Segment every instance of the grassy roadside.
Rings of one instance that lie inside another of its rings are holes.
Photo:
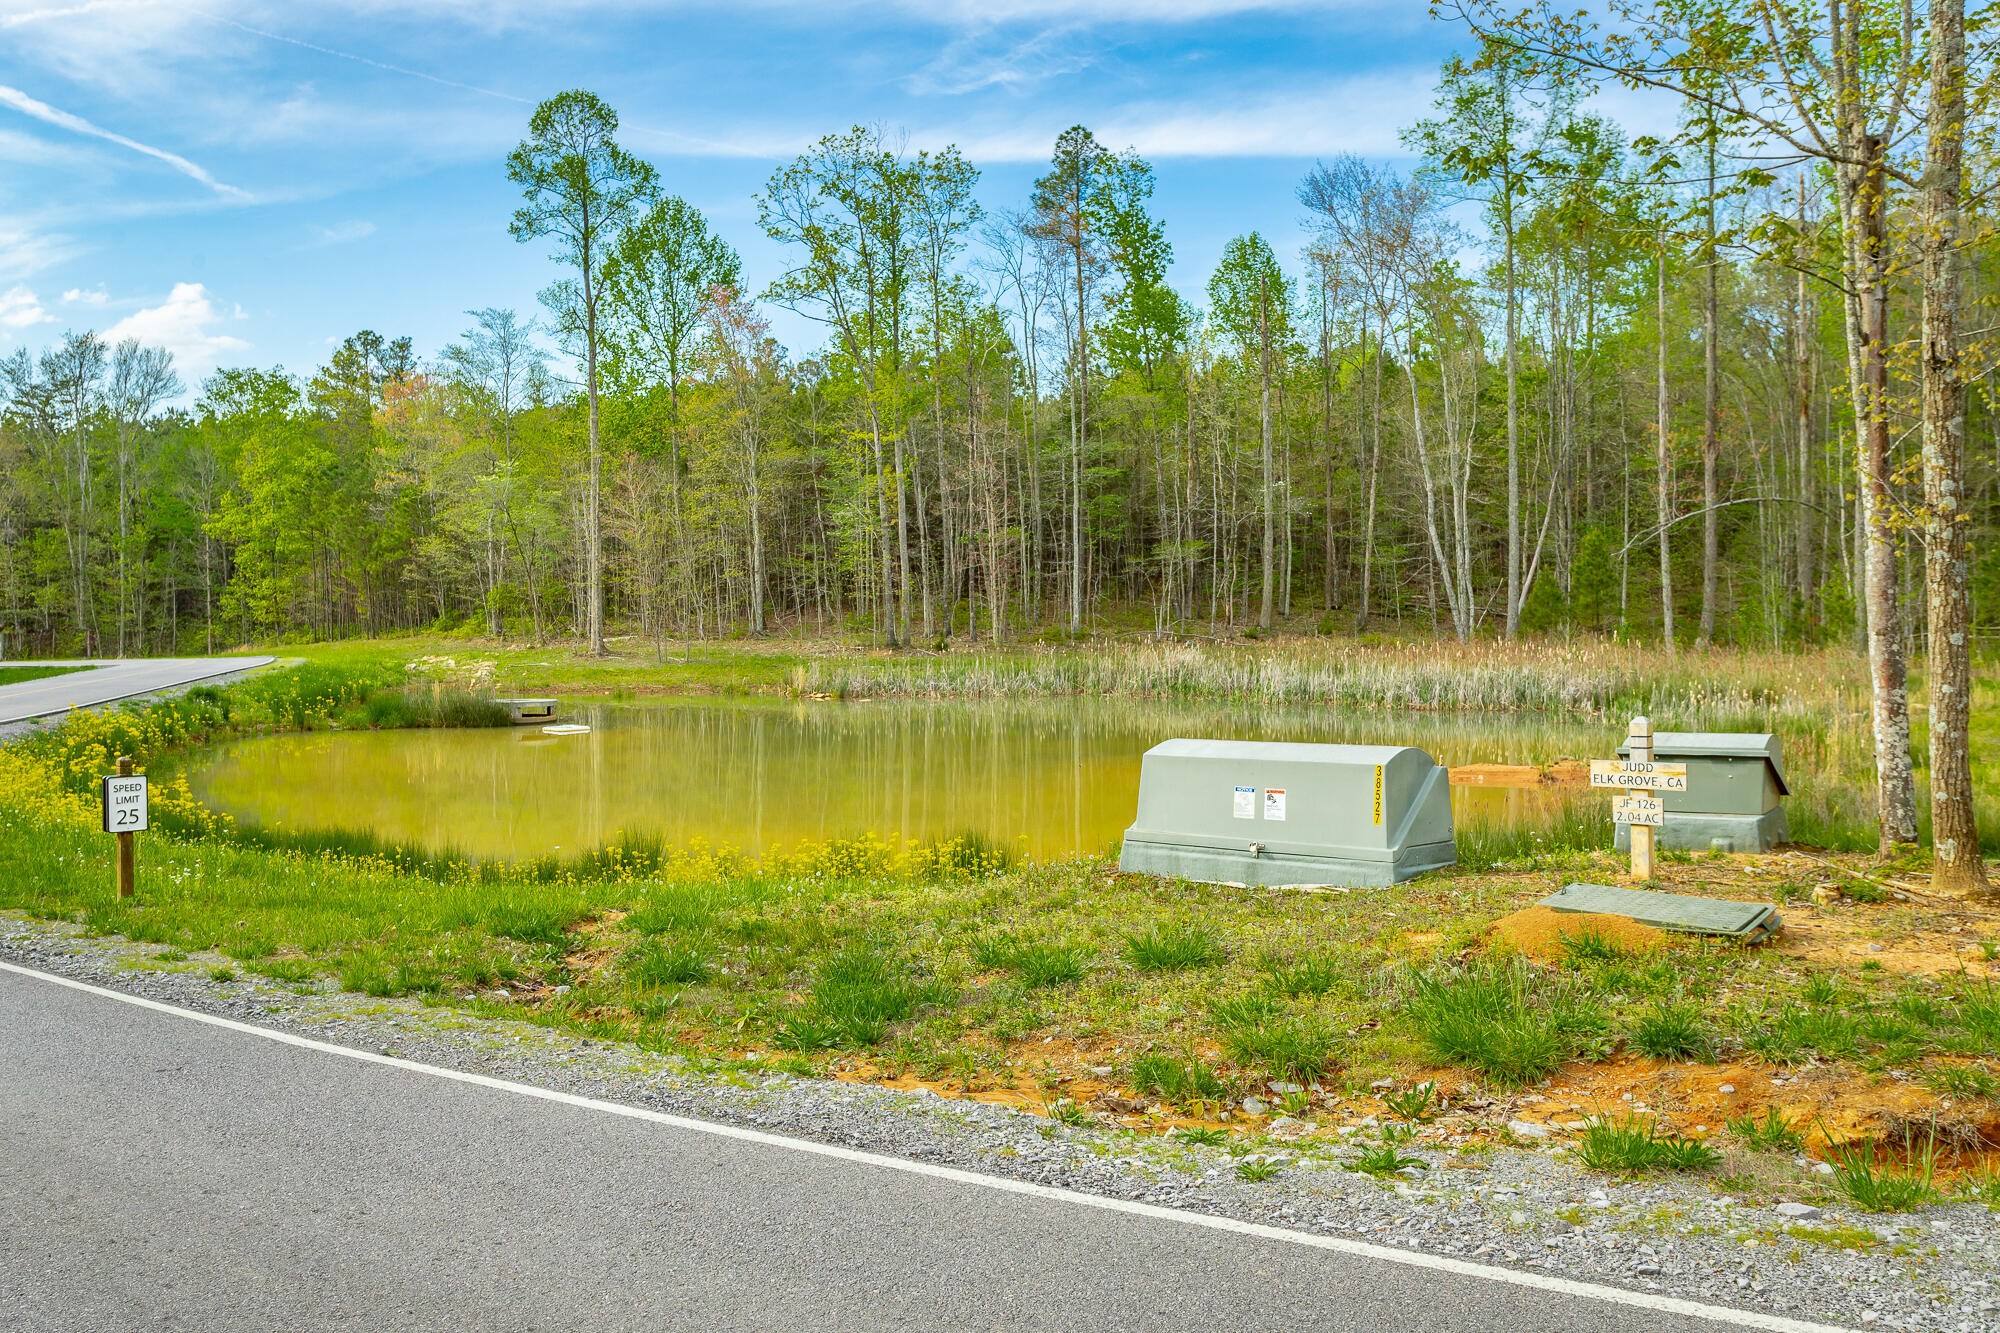
[[[1166,1132],[1213,1125],[1255,1135],[1280,1124],[1353,1125],[1390,1114],[1393,1098],[1428,1085],[1456,1105],[1494,1098],[1567,1136],[1588,1120],[1616,1126],[1642,1108],[1648,1131],[1746,1152],[1881,1141],[1885,1160],[1907,1156],[1912,1136],[1983,1189],[2000,1001],[1981,942],[2000,952],[2000,923],[1892,901],[1808,907],[1806,879],[1780,880],[1755,857],[1670,866],[1675,888],[1784,897],[1801,928],[1796,946],[1746,951],[1689,943],[1639,950],[1584,935],[1538,956],[1511,946],[1492,926],[1568,877],[1614,878],[1611,864],[1588,853],[1497,873],[1444,875],[1389,890],[1310,894],[1155,881],[1087,860],[1040,866],[914,864],[883,846],[832,846],[782,865],[743,867],[689,857],[676,873],[640,880],[442,884],[360,861],[149,838],[136,902],[112,900],[108,841],[88,828],[30,830],[0,823],[0,905],[159,945],[157,967],[215,948],[248,972],[379,996],[404,995],[729,1065],[898,1083]]]
[[[1808,1142],[1868,1144],[1865,1179],[1913,1179],[1925,1160],[1982,1191],[1999,1101],[2000,999],[1994,979],[2000,919],[1792,857],[1675,859],[1665,879],[1684,891],[1785,900],[1794,927],[1783,946],[1749,952],[1664,941],[1641,948],[1590,936],[1530,950],[1494,926],[1569,878],[1617,879],[1616,862],[1581,844],[1495,848],[1472,869],[1356,893],[1270,892],[1129,877],[1092,858],[1019,866],[966,839],[902,848],[863,837],[754,861],[700,848],[609,847],[565,863],[512,869],[406,859],[359,836],[316,843],[243,837],[165,783],[160,833],[144,840],[140,898],[123,904],[110,896],[110,853],[87,792],[113,752],[166,760],[203,736],[234,729],[365,722],[392,660],[374,661],[328,658],[254,684],[128,714],[83,715],[39,743],[0,749],[0,906],[158,945],[156,967],[214,948],[240,968],[283,980],[503,1014],[711,1062],[924,1085],[1073,1118],[1192,1133],[1361,1124],[1395,1113],[1390,1097],[1498,1104],[1624,1169],[1725,1169],[1699,1151],[1644,1144],[1660,1137],[1776,1158]],[[1854,893],[1815,907],[1813,890],[1844,881]]]
[[[90,667],[26,665],[0,665],[0,686],[24,683],[87,671],[95,669]]]

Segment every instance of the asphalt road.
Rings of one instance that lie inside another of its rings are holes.
[[[175,689],[265,666],[277,660],[270,656],[237,656],[233,657],[8,662],[0,665],[39,666],[67,665],[92,666],[96,669],[0,686],[0,726],[116,702],[123,699]]]
[[[1799,1325],[1658,1311],[1574,1291],[1548,1291],[1267,1235],[1238,1223],[1207,1227],[1161,1210],[1113,1211],[1078,1196],[722,1127],[547,1095],[380,1058],[300,1045],[0,969],[0,1329],[492,1329],[760,1328],[1308,1329],[1383,1333],[1511,1330],[1646,1333]]]

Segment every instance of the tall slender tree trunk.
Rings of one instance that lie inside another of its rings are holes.
[[[590,255],[586,250],[582,267],[585,305],[588,415],[587,427],[589,460],[586,505],[586,612],[588,653],[593,656],[605,655],[601,503],[602,453],[600,430],[597,321]]]
[[[905,479],[906,474],[905,441],[907,426],[906,422],[904,429],[897,432],[894,445],[895,477],[896,531],[900,576],[900,594],[897,604],[899,638],[909,644],[911,623],[910,606],[912,582],[908,522],[908,508]]]
[[[1663,644],[1670,657],[1676,650],[1670,526],[1673,520],[1671,487],[1670,408],[1666,311],[1666,247],[1663,233],[1657,259],[1656,500],[1659,529],[1658,552],[1663,622]]]
[[[1849,257],[1850,289],[1847,296],[1850,354],[1858,436],[1857,477],[1861,509],[1861,560],[1866,612],[1866,638],[1872,681],[1872,729],[1876,752],[1881,848],[1884,854],[1917,838],[1905,656],[1899,597],[1898,536],[1891,525],[1893,493],[1889,482],[1887,204],[1882,158],[1887,149],[1878,135],[1862,132],[1854,136],[1867,167],[1840,170]]]
[[[1805,266],[1802,262],[1796,277],[1797,318],[1795,335],[1797,419],[1795,491],[1801,503],[1796,507],[1795,538],[1797,549],[1796,585],[1802,602],[1809,602],[1816,584],[1812,519],[1815,494],[1812,460],[1812,420],[1814,307]],[[1798,180],[1797,224],[1801,238],[1806,233],[1806,180],[1802,171]]]
[[[1083,472],[1082,461],[1086,424],[1088,368],[1088,322],[1082,237],[1079,233],[1075,257],[1077,328],[1078,332],[1073,380],[1075,405],[1072,423],[1071,474],[1072,501],[1071,510],[1071,559],[1069,631],[1072,635],[1081,633],[1083,618]],[[1083,201],[1079,190],[1077,205],[1080,234]]]
[[[1367,632],[1371,607],[1372,575],[1381,453],[1381,408],[1383,339],[1379,328],[1375,347],[1372,404],[1372,421],[1371,440],[1367,465],[1367,490],[1364,525],[1362,579],[1356,619],[1356,633]],[[1366,345],[1365,311],[1361,338]]]
[[[1275,520],[1274,456],[1271,411],[1271,382],[1269,308],[1269,292],[1267,287],[1260,298],[1261,461],[1262,465],[1262,572],[1259,629],[1270,630],[1273,623]]]
[[[123,425],[119,427],[118,450],[118,527],[119,555],[118,559],[119,597],[117,645],[117,657],[124,658],[127,653],[127,630],[129,618],[129,581],[128,562],[129,548],[128,517],[128,443]]]
[[[1522,542],[1518,374],[1518,287],[1510,174],[1503,179],[1501,216],[1506,272],[1505,314],[1507,417],[1507,579],[1505,637],[1512,640],[1518,632],[1522,597]]]
[[[1705,649],[1712,645],[1716,629],[1719,567],[1719,479],[1720,423],[1718,321],[1719,309],[1719,260],[1715,210],[1716,154],[1715,131],[1711,121],[1708,137],[1707,163],[1708,195],[1705,220],[1704,321],[1703,528],[1702,598],[1696,646]]]
[[[1964,0],[1931,0],[1931,87],[1921,232],[1923,352],[1922,371],[1925,567],[1929,623],[1928,696],[1929,747],[1934,856],[1931,886],[1940,893],[1984,897],[1997,896],[1981,859],[1974,809],[1969,728],[1972,683],[1970,663],[1970,573],[1966,529],[1970,519],[1965,492],[1965,388],[1957,327],[1962,294],[1962,265],[1959,255],[1965,102]]]

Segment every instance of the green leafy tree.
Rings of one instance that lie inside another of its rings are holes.
[[[1061,133],[1055,145],[1050,171],[1034,183],[1030,233],[1053,253],[1065,270],[1060,305],[1067,323],[1070,430],[1069,473],[1069,632],[1080,633],[1083,621],[1084,541],[1084,457],[1089,431],[1090,339],[1094,295],[1108,265],[1103,225],[1107,219],[1107,193],[1117,176],[1117,157],[1080,124]]]
[[[1539,109],[1529,101],[1532,64],[1505,44],[1487,40],[1475,62],[1453,56],[1444,63],[1436,100],[1439,116],[1418,122],[1404,139],[1424,154],[1434,172],[1479,192],[1500,235],[1503,266],[1508,481],[1506,635],[1517,632],[1523,584],[1518,330],[1517,209],[1535,179],[1543,146],[1566,117],[1573,98],[1557,83],[1545,94]]]
[[[767,298],[825,323],[835,335],[838,353],[859,379],[861,406],[873,459],[876,520],[880,534],[881,609],[891,647],[907,636],[909,569],[906,544],[902,567],[902,607],[896,611],[885,445],[894,425],[885,419],[900,365],[901,329],[909,277],[909,226],[914,175],[876,131],[857,127],[844,134],[826,136],[770,178],[758,200],[760,222],[769,237],[794,247],[796,263],[767,288]],[[899,508],[893,531],[906,543],[898,466],[895,484]],[[899,451],[902,432],[893,431]]]
[[[601,496],[603,467],[599,420],[599,367],[605,272],[619,236],[655,189],[655,169],[618,146],[615,137],[619,122],[616,113],[592,92],[571,89],[542,103],[530,117],[529,136],[508,155],[508,177],[523,189],[526,203],[515,212],[509,231],[519,242],[551,237],[555,242],[554,259],[575,269],[577,277],[560,280],[540,295],[555,317],[557,329],[582,356],[588,405],[587,432],[589,457],[586,502],[586,625],[589,651],[600,656],[605,650]]]
[[[737,289],[741,283],[741,260],[734,248],[711,231],[701,212],[681,198],[667,195],[621,233],[612,248],[604,270],[608,369],[613,382],[629,387],[651,381],[665,384],[671,413],[677,417],[690,356],[717,288]]]
[[[1213,316],[1223,331],[1256,365],[1259,378],[1262,486],[1262,561],[1259,627],[1272,628],[1276,562],[1275,539],[1277,522],[1276,477],[1272,415],[1273,366],[1291,337],[1292,286],[1267,242],[1256,232],[1228,241],[1220,264],[1208,284]]]

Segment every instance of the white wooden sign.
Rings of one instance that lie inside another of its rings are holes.
[[[1665,827],[1665,808],[1663,799],[1647,796],[1621,794],[1613,798],[1613,823],[1629,825],[1646,825],[1654,827]]]
[[[148,830],[148,779],[142,775],[127,776],[108,776],[102,779],[102,811],[104,831],[114,833],[131,833]]]
[[[1626,760],[1592,760],[1590,768],[1590,785],[1594,788],[1644,790],[1687,791],[1687,768],[1685,764]]]

